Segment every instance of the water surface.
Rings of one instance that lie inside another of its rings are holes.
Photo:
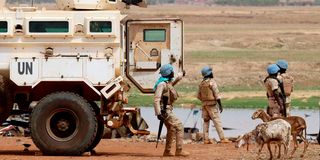
[[[225,109],[221,115],[222,125],[223,127],[233,129],[224,131],[226,137],[235,137],[250,131],[254,129],[256,125],[262,122],[260,119],[254,120],[251,119],[251,114],[257,109]],[[175,108],[174,112],[184,125],[184,127],[197,127],[202,133],[203,125],[202,113],[200,109],[193,109]],[[320,110],[292,110],[291,115],[300,116],[306,119],[307,125],[307,133],[310,134],[319,133],[320,118],[319,120]],[[155,116],[153,107],[141,107],[141,112],[143,117],[147,122],[149,126],[149,130],[153,133],[158,133],[159,120]],[[210,122],[209,137],[219,139],[216,131],[213,125],[212,121]],[[162,133],[162,135],[166,135],[166,129],[164,126]]]

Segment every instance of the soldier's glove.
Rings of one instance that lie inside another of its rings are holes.
[[[164,121],[165,119],[165,117],[164,116],[160,114],[161,115],[157,115],[157,117],[160,121]]]

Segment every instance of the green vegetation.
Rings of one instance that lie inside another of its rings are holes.
[[[253,91],[259,91],[264,90],[264,86],[258,85],[259,84],[255,85],[249,86],[242,85],[244,86],[219,86],[219,90],[220,90],[223,92],[242,91],[246,91],[244,92]],[[178,85],[176,87],[179,92],[189,93],[194,92],[198,90],[198,84],[192,83],[182,83]],[[320,86],[306,86],[298,84],[296,84],[294,88],[294,90],[314,91],[320,90]]]
[[[262,98],[258,97],[256,98],[237,98],[223,101],[224,106],[228,107],[229,108],[266,108],[267,106],[267,100],[266,98]],[[320,97],[312,97],[303,99],[301,98],[297,99],[293,99],[292,104],[291,104],[293,108],[300,109],[315,109],[319,108],[319,104]]]
[[[311,98],[298,99],[294,99],[292,100],[292,104],[293,108],[297,108],[301,109],[299,108],[312,109],[318,109],[320,108],[319,104],[320,106],[320,97],[309,97]]]
[[[239,49],[237,50],[230,50],[208,51],[196,51],[190,52],[186,54],[186,60],[198,61],[205,62],[209,62],[211,63],[216,62],[220,62],[226,59],[230,61],[234,60],[239,61],[275,61],[278,59],[285,59],[289,61],[319,61],[313,57],[318,57],[318,51],[312,51],[308,50],[308,51],[276,50],[263,50],[243,49]],[[242,56],[245,55],[247,56]]]
[[[143,106],[153,106],[153,95],[149,94],[151,95],[144,95],[137,92],[139,91],[133,91],[133,92],[132,94],[132,90],[131,93],[129,95],[129,104],[127,105],[132,106],[138,106],[136,107]]]
[[[229,108],[266,108],[267,104],[267,100],[266,97],[248,97],[244,98],[222,99],[223,105],[224,107]],[[130,92],[129,99],[129,106],[153,106],[153,96],[152,94],[146,95],[140,94],[138,90],[134,90]],[[312,97],[308,98],[304,98],[294,99],[292,100],[292,104],[293,108],[306,109],[315,109],[319,108],[320,97]],[[184,96],[183,92],[181,91],[182,95],[181,96],[175,104],[175,106],[190,106],[192,105],[201,106],[201,102],[195,98],[195,94],[193,91],[194,97],[191,98],[187,96]],[[190,88],[185,88],[184,92],[191,89]]]
[[[254,85],[256,86],[219,86],[219,90],[223,92],[240,91],[260,91],[265,88],[263,87],[265,86]],[[176,86],[178,87],[176,87],[179,92],[185,93],[189,93],[193,92],[195,93],[198,89],[198,84],[192,83],[189,84],[183,83],[180,84]],[[320,85],[318,89],[311,89],[314,90],[320,90]],[[303,88],[301,87],[301,89],[305,89]]]

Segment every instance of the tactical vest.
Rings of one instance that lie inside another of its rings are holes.
[[[205,80],[201,82],[199,86],[200,97],[199,97],[201,101],[215,101],[215,96],[214,98],[212,87],[210,85],[210,80]]]
[[[293,81],[294,81],[292,77],[287,74],[281,74],[281,75],[283,82],[284,91],[286,96],[290,96],[292,92],[293,85]]]
[[[164,91],[163,96],[164,96],[168,97],[168,105],[172,105],[178,98],[179,96],[177,92],[174,88],[171,83],[166,83],[166,87]]]

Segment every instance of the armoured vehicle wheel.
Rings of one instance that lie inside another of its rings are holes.
[[[104,131],[104,123],[103,118],[100,114],[100,110],[96,103],[94,102],[90,102],[91,105],[93,109],[94,109],[97,116],[96,116],[98,123],[98,127],[96,136],[93,142],[86,151],[90,151],[94,149],[99,143],[103,137]]]
[[[103,120],[101,116],[99,116],[98,118],[97,116],[98,126],[97,133],[93,142],[86,151],[91,151],[98,145],[102,138],[104,133],[104,125]]]
[[[12,99],[9,88],[10,88],[9,85],[10,85],[2,75],[0,75],[0,125],[7,119],[10,114],[10,113],[12,109],[13,104],[12,103]]]
[[[43,98],[34,109],[31,115],[30,125],[31,127],[31,135],[32,139],[35,144],[44,154],[54,155],[79,155],[86,151],[92,144],[96,136],[97,132],[98,125],[96,116],[94,111],[92,107],[81,97],[73,93],[67,92],[57,92],[49,95]]]

